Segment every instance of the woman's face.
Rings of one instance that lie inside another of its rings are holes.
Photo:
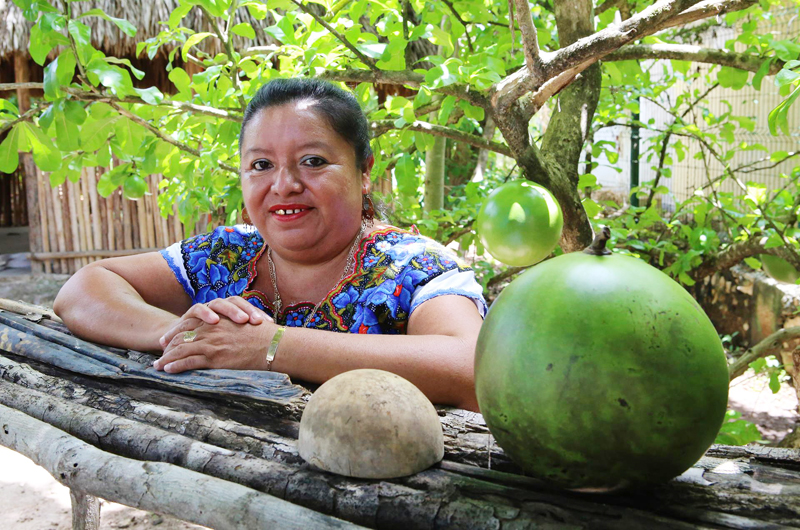
[[[247,124],[241,147],[241,172],[243,196],[251,220],[274,250],[286,258],[307,262],[329,259],[342,251],[354,237],[361,222],[362,196],[370,188],[369,167],[363,169],[356,166],[354,147],[333,130],[325,119],[315,111],[315,102],[297,101],[261,110]]]

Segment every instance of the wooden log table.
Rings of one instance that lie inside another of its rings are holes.
[[[151,369],[152,355],[95,345],[73,337],[54,315],[41,308],[0,300],[0,444],[26,455],[71,489],[74,528],[97,528],[100,515],[97,497],[215,528],[332,528],[359,527],[396,529],[472,528],[617,529],[704,528],[761,529],[800,528],[800,450],[761,447],[713,446],[695,466],[669,483],[619,494],[597,495],[557,491],[522,473],[497,446],[479,414],[451,408],[438,408],[445,436],[445,460],[414,476],[390,480],[351,479],[317,470],[298,457],[296,445],[299,421],[311,391],[276,373],[211,370],[172,375]]]

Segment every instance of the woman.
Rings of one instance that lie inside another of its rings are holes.
[[[164,351],[153,367],[172,373],[207,368],[276,370],[309,382],[321,383],[342,372],[359,368],[383,369],[405,377],[421,389],[433,402],[477,410],[473,370],[474,348],[486,306],[472,272],[440,245],[426,238],[374,221],[369,193],[372,162],[367,121],[353,95],[320,80],[275,80],[261,88],[245,110],[240,138],[242,192],[251,227],[220,227],[211,233],[193,237],[157,253],[103,260],[82,268],[63,286],[53,309],[76,335],[95,342],[145,351]]]

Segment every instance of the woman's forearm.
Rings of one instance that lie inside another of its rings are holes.
[[[316,383],[321,383],[339,374],[353,369],[366,368],[382,369],[399,375],[414,383],[433,403],[450,405],[477,411],[477,402],[474,389],[474,343],[458,337],[442,335],[361,335],[328,332],[298,328],[288,328],[282,338],[271,370],[287,373],[290,377]]]
[[[54,310],[73,334],[84,339],[112,346],[127,348],[142,351],[156,351],[161,349],[158,340],[172,322],[176,319],[176,315],[148,304],[127,281],[117,274],[101,266],[90,265],[80,270],[63,286],[54,303]]]

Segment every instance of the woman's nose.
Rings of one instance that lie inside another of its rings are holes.
[[[299,173],[297,170],[289,167],[283,167],[278,170],[275,181],[272,187],[274,192],[283,196],[302,192],[303,188]]]

